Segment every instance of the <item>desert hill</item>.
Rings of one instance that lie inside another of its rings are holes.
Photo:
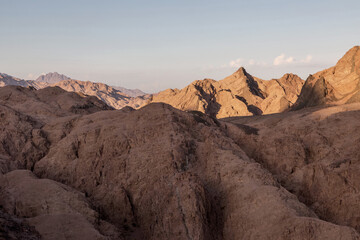
[[[38,90],[13,86],[0,88],[0,127],[2,131],[0,137],[0,206],[7,217],[0,220],[12,225],[14,219],[24,220],[34,237],[40,235],[45,239],[360,239],[358,232],[358,209],[354,203],[357,198],[357,176],[354,172],[357,166],[355,151],[349,145],[346,157],[326,159],[326,152],[316,152],[316,143],[304,156],[305,160],[301,161],[303,146],[300,137],[311,137],[305,134],[320,134],[312,141],[321,141],[325,144],[335,144],[327,150],[337,152],[342,139],[344,145],[348,135],[341,134],[353,121],[357,116],[360,105],[349,105],[349,111],[342,113],[345,109],[312,110],[248,118],[232,119],[225,122],[196,111],[184,112],[162,103],[152,103],[138,110],[131,109],[113,110],[96,98],[67,92],[56,86]],[[290,154],[300,155],[293,160],[283,157],[277,149],[283,144],[265,132],[286,134],[285,128],[292,127],[294,114],[305,115],[307,125],[301,128],[300,123],[293,131],[294,137],[284,138],[283,151],[290,149]],[[334,142],[323,140],[321,133],[327,133],[336,138]],[[333,128],[337,122],[341,122],[342,130],[334,133]],[[255,145],[255,141],[265,142],[260,146]],[[339,187],[336,191],[328,190],[333,186]],[[277,124],[282,118],[287,124]],[[256,120],[253,124],[247,121],[252,118]],[[332,210],[343,214],[331,214]],[[280,162],[273,163],[277,156]]]
[[[337,105],[347,103],[360,102],[360,47],[356,46],[351,49],[339,60],[335,66],[309,76],[293,109],[300,109],[306,107],[322,105]]]
[[[154,95],[151,102],[162,102],[167,103],[178,109],[185,110],[194,110],[209,114],[215,117],[220,118],[232,116],[248,116],[275,113],[283,111],[289,108],[295,103],[303,85],[304,81],[296,75],[292,74],[285,74],[281,79],[274,79],[267,81],[251,76],[244,68],[240,68],[233,74],[220,81],[216,81],[211,79],[207,79],[195,81],[183,89],[169,89]]]

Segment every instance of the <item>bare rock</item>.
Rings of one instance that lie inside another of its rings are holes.
[[[299,200],[308,206],[322,219],[337,224],[351,226],[360,231],[360,209],[357,203],[360,196],[358,189],[360,182],[358,174],[360,154],[358,150],[360,142],[359,133],[360,125],[358,119],[360,115],[360,107],[359,103],[326,108],[309,108],[293,112],[253,118],[230,118],[225,120],[235,124],[228,132],[247,154],[261,163],[274,174],[284,187],[297,196]],[[248,134],[236,126],[239,124],[258,129],[257,134]]]
[[[306,107],[326,105],[337,105],[347,103],[359,102],[360,82],[360,46],[356,46],[351,49],[339,60],[335,66],[317,73],[309,76],[302,90],[298,100],[292,109],[296,110]]]
[[[303,85],[304,81],[294,74],[285,74],[281,79],[274,79],[267,81],[251,76],[244,68],[241,68],[233,74],[222,80],[218,81],[207,79],[195,81],[193,83],[181,90],[176,90],[169,89],[154,95],[151,102],[162,102],[167,103],[176,108],[187,111],[192,110],[199,111],[210,115],[219,118],[234,116],[246,116],[266,114],[281,112],[288,109],[295,103]]]
[[[34,227],[30,226],[26,221],[17,217],[12,216],[0,210],[0,239],[13,240],[21,239],[26,240],[40,240],[41,238],[40,234],[36,231]]]
[[[102,226],[111,225],[102,220],[96,211],[93,210],[84,195],[62,184],[46,179],[38,179],[30,172],[26,170],[15,170],[2,176],[0,183],[0,187],[1,195],[0,204],[6,212],[13,213],[18,217],[27,219],[30,225],[35,227],[43,239],[108,239],[100,233]],[[104,232],[113,238],[118,237],[114,227],[112,232]]]
[[[35,172],[40,176],[57,180],[86,193],[95,205],[100,208],[107,218],[119,228],[128,228],[128,234],[139,231],[145,239],[267,239],[271,238],[282,239],[293,238],[336,239],[342,236],[349,239],[358,239],[358,235],[354,229],[319,220],[316,214],[280,185],[267,170],[251,159],[246,154],[224,131],[220,123],[204,115],[180,112],[165,104],[151,104],[139,110],[128,113],[119,111],[100,112],[90,115],[84,115],[74,126],[72,131],[55,145],[44,158],[36,163]]]

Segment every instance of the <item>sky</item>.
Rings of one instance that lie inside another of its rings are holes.
[[[0,72],[24,79],[35,79],[41,74],[49,72],[59,72],[74,79],[101,82],[111,85],[129,88],[138,88],[149,93],[153,93],[169,88],[182,88],[195,80],[207,78],[219,80],[231,74],[242,65],[251,75],[264,79],[278,78],[289,72],[297,74],[304,79],[310,74],[332,66],[352,47],[360,44],[360,0],[253,0],[249,1],[221,0],[101,0],[0,0]]]

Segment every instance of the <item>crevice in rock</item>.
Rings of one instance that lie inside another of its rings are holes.
[[[188,228],[186,222],[185,218],[185,214],[182,207],[180,198],[178,189],[176,186],[175,192],[177,200],[178,208],[180,212],[182,218],[182,222],[185,229],[186,235],[188,240],[192,240],[191,236],[190,236]]]

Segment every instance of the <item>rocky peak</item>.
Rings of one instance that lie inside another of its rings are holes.
[[[299,86],[303,86],[302,85],[304,82],[305,81],[298,76],[298,75],[290,73],[287,73],[283,75],[278,81],[284,84],[288,84],[292,85],[295,84],[299,84]]]
[[[233,76],[237,78],[248,77],[249,75],[245,69],[244,67],[240,67],[234,74],[233,72]]]
[[[299,76],[296,75],[291,73],[288,73],[284,74],[281,78],[283,79],[290,80],[290,81],[295,78]]]
[[[349,50],[337,63],[335,67],[335,74],[349,74],[355,71],[358,73],[360,73],[359,68],[360,70],[360,46],[355,46]]]
[[[359,46],[355,46],[348,51],[337,63],[334,67],[324,70],[309,76],[305,84],[297,101],[294,105],[294,111],[301,108],[322,105],[351,103],[360,101],[360,89],[359,85],[360,81],[360,55]]]
[[[44,75],[39,76],[36,80],[36,81],[50,83],[48,84],[52,84],[65,80],[69,80],[70,78],[62,74],[60,74],[56,72],[51,72],[53,73],[48,73]]]

